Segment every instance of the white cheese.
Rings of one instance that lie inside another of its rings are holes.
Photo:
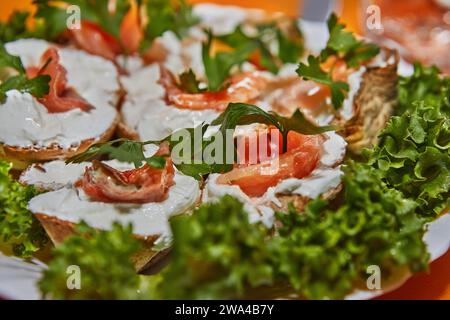
[[[211,4],[200,4],[193,7],[194,14],[200,18],[202,26],[211,29],[214,34],[219,35],[227,34],[233,32],[236,27],[240,24],[246,21],[248,15],[248,11],[244,9],[234,6],[222,6]]]
[[[167,55],[166,60],[163,65],[174,74],[177,75],[183,72],[186,68],[182,58],[183,47],[181,42],[176,35],[176,34],[170,31],[166,31],[163,35],[156,40],[163,45],[168,52],[168,57]]]
[[[82,176],[85,170],[91,163],[73,164],[65,164],[65,162],[61,160],[57,160],[45,163],[33,165],[23,172],[20,178],[20,182],[27,185],[32,185],[42,190],[55,190],[63,188],[66,186],[71,186]]]
[[[167,105],[163,100],[157,99],[145,99],[134,101],[126,101],[123,106],[122,111],[126,124],[135,129],[139,135],[141,140],[161,140],[179,129],[188,128],[192,128],[201,124],[204,122],[209,123],[220,115],[215,110],[205,110],[197,111],[185,109],[181,109]]]
[[[120,80],[123,86],[127,93],[126,100],[150,99],[154,99],[163,98],[164,94],[164,89],[158,82],[160,78],[160,68],[156,63],[151,65],[147,66],[133,72],[130,75],[122,76]]]
[[[117,62],[120,67],[130,73],[136,72],[137,71],[144,67],[144,61],[139,56],[131,55],[119,55],[117,58]]]
[[[79,109],[75,109],[62,113],[49,113],[46,108],[28,93],[21,93],[16,90],[8,91],[5,103],[0,106],[0,142],[7,145],[21,147],[47,147],[55,144],[65,149],[78,145],[81,141],[91,139],[96,140],[111,127],[117,114],[115,106],[118,100],[117,92],[119,88],[117,71],[112,63],[101,58],[73,49],[59,49],[61,63],[67,70],[68,85],[72,87],[95,108],[85,113]],[[21,57],[25,67],[39,65],[41,56],[51,44],[42,40],[26,39],[5,44],[8,52]]]
[[[339,111],[344,120],[348,121],[353,117],[354,113],[354,100],[362,84],[363,76],[366,71],[366,67],[361,67],[359,70],[351,74],[348,78],[348,83],[350,88],[348,94],[347,98],[344,100],[343,105],[340,111]]]

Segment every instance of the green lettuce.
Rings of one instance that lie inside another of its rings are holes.
[[[419,205],[419,213],[433,218],[449,206],[450,170],[450,117],[440,110],[441,103],[434,103],[427,100],[414,103],[412,107],[401,115],[392,117],[381,134],[381,142],[379,146],[370,151],[365,151],[370,163],[379,170],[388,185],[401,191],[405,196],[416,200]]]
[[[400,192],[387,188],[376,170],[367,165],[350,162],[345,169],[344,183],[345,187],[343,203],[337,210],[327,209],[327,202],[317,199],[310,203],[303,214],[299,214],[292,208],[288,214],[279,213],[278,217],[282,224],[279,235],[273,238],[269,244],[273,262],[282,278],[287,278],[289,282],[300,295],[312,299],[332,299],[341,298],[352,291],[356,282],[365,280],[369,276],[366,272],[368,266],[375,265],[380,267],[383,276],[391,274],[392,266],[407,267],[414,272],[426,269],[429,256],[422,238],[424,231],[424,220],[417,217],[415,213],[416,203],[403,197]]]
[[[429,258],[423,238],[426,220],[415,214],[417,202],[404,198],[401,192],[387,187],[380,172],[369,165],[349,162],[345,169],[345,190],[341,206],[337,209],[320,199],[312,201],[301,215],[292,208],[288,213],[276,213],[278,229],[275,235],[261,223],[251,224],[241,201],[227,195],[216,203],[204,204],[194,211],[193,216],[182,216],[171,219],[173,235],[173,250],[170,264],[159,275],[146,277],[136,275],[130,257],[140,249],[139,242],[132,237],[131,227],[126,228],[116,224],[111,231],[95,231],[83,224],[77,228],[78,234],[69,238],[59,247],[54,250],[54,257],[39,284],[44,296],[62,299],[216,299],[243,298],[263,292],[277,295],[270,288],[280,288],[281,294],[286,294],[285,288],[301,297],[313,299],[332,299],[341,298],[353,291],[356,283],[363,283],[368,277],[367,266],[378,265],[384,277],[389,277],[396,268],[408,268],[412,273],[426,269]],[[67,267],[77,265],[81,272],[81,290],[67,290]]]
[[[450,114],[450,78],[441,76],[439,69],[433,66],[431,67],[427,67],[417,62],[414,65],[414,71],[412,75],[408,77],[400,77],[398,89],[398,106],[395,111],[398,116],[409,110],[414,109],[414,102],[419,101],[424,101],[426,105],[438,107],[449,116]]]
[[[243,296],[247,286],[255,287],[273,282],[274,272],[265,240],[270,232],[261,225],[253,225],[248,222],[248,215],[239,201],[232,197],[226,195],[219,203],[203,205],[195,211],[192,217],[183,216],[172,219],[171,224],[173,234],[174,244],[171,263],[162,275],[163,279],[158,288],[160,296],[167,299],[217,299]]]
[[[0,160],[0,239],[10,246],[14,254],[20,257],[29,257],[47,244],[48,238],[42,227],[38,221],[27,208],[28,201],[37,194],[36,190],[32,187],[28,186],[23,186],[19,183],[13,180],[9,173],[12,167],[10,163]]]
[[[154,284],[158,282],[158,277],[148,277],[138,276],[135,271],[131,256],[141,249],[141,243],[132,236],[132,226],[125,227],[118,224],[114,224],[111,231],[98,231],[88,227],[84,222],[76,227],[76,234],[70,237],[52,251],[53,257],[39,282],[39,287],[44,297],[50,297],[54,299],[136,299],[151,298]],[[69,275],[68,266],[78,266],[80,273],[80,289],[69,289],[67,285]]]
[[[249,224],[248,216],[239,200],[226,196],[217,203],[202,206],[190,217],[175,218],[171,223],[174,237],[174,244],[171,264],[163,271],[158,289],[161,297],[172,299],[196,299],[200,298],[217,299],[240,298],[267,288],[273,284],[291,288],[300,296],[314,299],[341,298],[355,289],[355,283],[367,279],[367,266],[379,265],[384,276],[389,276],[394,267],[406,267],[414,272],[426,269],[429,256],[422,238],[425,221],[415,214],[416,203],[403,197],[400,192],[388,188],[377,171],[369,165],[350,162],[346,169],[344,181],[346,187],[342,206],[335,210],[329,209],[327,202],[320,200],[312,201],[307,207],[305,213],[301,214],[292,209],[287,213],[277,213],[278,223],[282,225],[277,235],[271,237],[268,230],[260,224]]]
[[[24,11],[14,11],[10,16],[6,22],[0,22],[0,42],[4,43],[12,41],[23,38],[31,37],[31,33],[27,26],[27,21],[31,13]]]

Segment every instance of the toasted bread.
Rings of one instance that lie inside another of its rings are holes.
[[[60,244],[68,237],[69,237],[75,233],[75,224],[71,222],[62,220],[52,216],[36,213],[35,215],[41,223],[47,233],[52,241],[56,246]],[[133,236],[140,241],[142,245],[142,249],[134,255],[133,254],[132,260],[135,265],[136,272],[141,272],[154,263],[153,259],[157,258],[159,251],[154,251],[154,244],[158,237],[157,236],[145,237],[138,235]]]
[[[352,152],[358,154],[365,148],[373,146],[378,143],[378,136],[380,132],[385,126],[388,120],[393,113],[393,109],[396,103],[398,77],[397,73],[398,55],[396,51],[385,49],[388,58],[392,57],[396,62],[383,67],[369,67],[364,74],[361,86],[354,100],[354,115],[352,119],[344,123],[339,122],[344,125],[344,136],[349,144],[348,149]]]
[[[107,130],[97,139],[90,139],[82,141],[78,146],[69,149],[65,149],[58,145],[54,145],[43,148],[32,147],[26,148],[4,145],[0,145],[0,158],[2,158],[13,163],[15,169],[24,169],[32,163],[39,162],[43,162],[58,159],[65,159],[81,153],[87,150],[92,144],[108,141],[113,135],[119,122],[119,116],[116,116],[115,120]]]

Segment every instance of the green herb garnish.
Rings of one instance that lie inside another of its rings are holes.
[[[141,142],[124,139],[119,139],[107,142],[95,144],[88,148],[86,151],[67,160],[66,163],[80,163],[102,155],[109,156],[110,159],[115,159],[122,162],[133,163],[136,168],[141,167],[144,162],[156,168],[164,168],[165,164],[165,158],[158,156],[146,157],[144,151],[144,146],[153,143],[151,142]]]
[[[79,7],[83,20],[89,21],[97,24],[105,31],[117,38],[119,37],[120,26],[123,19],[131,7],[130,0],[118,0],[114,1],[114,10],[110,10],[110,0],[93,0],[89,1],[83,0],[65,0],[61,1],[47,0],[34,0],[33,2],[38,8],[34,17],[41,18],[38,31],[47,39],[55,39],[67,29],[67,20],[69,15],[66,11],[67,6],[75,5]],[[62,7],[61,3],[65,4]]]
[[[161,141],[150,141],[140,142],[123,139],[93,145],[83,153],[68,159],[66,163],[79,163],[105,154],[110,158],[125,162],[134,163],[137,168],[145,162],[158,168],[164,167],[163,158],[157,157],[146,158],[143,149],[145,145],[167,142],[172,152],[174,163],[178,170],[187,175],[199,179],[211,173],[223,173],[232,170],[233,165],[226,161],[228,153],[235,152],[235,148],[230,149],[226,142],[227,130],[235,130],[238,125],[257,123],[272,125],[279,129],[284,138],[284,146],[288,145],[286,141],[288,132],[293,131],[309,135],[319,134],[337,129],[333,126],[318,127],[308,121],[298,109],[291,118],[286,118],[274,113],[268,113],[254,105],[238,103],[231,103],[228,107],[212,124],[220,127],[219,131],[210,137],[204,136],[209,125],[202,125],[198,127],[178,130]],[[213,144],[219,138],[223,143],[223,158],[218,161],[214,159],[203,159],[204,150]],[[187,140],[189,155],[184,154],[183,146],[187,141],[179,141],[179,136]],[[232,159],[236,159],[234,153]],[[183,130],[184,135],[180,135]]]
[[[208,91],[213,92],[222,90],[224,87],[225,81],[229,78],[232,68],[240,65],[247,61],[250,56],[257,48],[257,43],[253,42],[248,42],[237,48],[231,52],[219,52],[212,56],[211,53],[211,49],[213,38],[212,32],[208,31],[208,37],[207,41],[203,43],[202,52],[202,56],[206,75],[208,82]]]
[[[30,15],[30,12],[20,11],[14,11],[10,16],[6,22],[0,22],[0,43],[5,43],[13,41],[18,39],[30,37],[32,34],[27,27],[27,21]]]
[[[2,82],[0,78],[0,103],[4,103],[6,99],[6,92],[13,90],[17,90],[24,93],[29,93],[37,98],[41,98],[49,93],[49,83],[51,79],[49,75],[39,75],[31,79],[28,79],[25,69],[19,57],[9,54],[0,42],[0,70],[5,70],[6,78]],[[13,73],[10,72],[12,69]]]
[[[330,88],[332,96],[332,105],[336,111],[341,107],[346,95],[349,91],[349,87],[347,83],[333,80],[333,68],[327,72],[323,70],[320,64],[325,62],[329,57],[334,56],[345,61],[348,67],[353,68],[359,67],[361,63],[369,60],[379,54],[380,50],[378,46],[357,40],[351,32],[345,31],[345,25],[338,23],[338,17],[333,13],[328,20],[328,28],[330,36],[325,49],[323,49],[318,57],[308,56],[308,64],[300,63],[299,67],[297,70],[298,75],[306,80],[311,80],[325,85]]]
[[[0,239],[12,248],[13,253],[20,257],[31,257],[33,253],[37,252],[48,243],[48,238],[44,230],[39,222],[27,208],[29,200],[38,194],[36,190],[30,186],[23,186],[12,178],[9,173],[12,167],[10,163],[0,160]]]
[[[188,30],[199,23],[199,19],[193,14],[192,7],[183,0],[172,1],[168,0],[148,0],[145,4],[145,9],[148,20],[148,24],[144,30],[144,36],[145,38],[141,47],[144,49],[148,48],[153,41],[158,37],[163,35],[164,32],[171,31],[175,33],[180,39],[188,35]]]
[[[291,21],[291,27],[288,34],[282,30],[274,23],[256,26],[257,32],[254,36],[250,36],[244,33],[242,26],[238,26],[232,33],[215,37],[232,48],[237,49],[250,43],[254,44],[256,48],[254,52],[259,52],[260,58],[259,64],[272,73],[276,74],[282,64],[298,62],[304,51],[303,36],[295,21]],[[273,42],[276,42],[277,48],[276,52],[272,52],[271,47]]]
[[[327,86],[331,89],[331,98],[333,107],[337,110],[341,107],[344,100],[346,94],[349,90],[349,86],[347,83],[340,81],[333,81],[331,73],[323,71],[320,65],[320,59],[313,56],[311,54],[308,58],[308,65],[301,62],[297,71],[298,75],[306,80],[311,80],[323,84]]]
[[[333,13],[329,18],[327,22],[328,28],[330,35],[325,49],[320,53],[320,61],[326,61],[331,56],[337,56],[345,61],[350,68],[358,67],[362,63],[378,55],[381,49],[376,45],[371,43],[367,43],[361,40],[357,40],[351,32],[345,31],[345,25],[338,22],[337,16]]]

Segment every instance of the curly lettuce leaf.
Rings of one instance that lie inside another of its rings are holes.
[[[370,163],[379,169],[388,185],[399,190],[407,197],[416,199],[419,204],[421,213],[428,216],[433,217],[450,205],[449,197],[450,181],[450,118],[442,112],[438,105],[429,102],[419,101],[414,104],[414,109],[407,111],[400,116],[393,116],[381,134],[381,142],[379,146],[370,151],[365,151]]]
[[[345,187],[344,203],[336,211],[327,209],[325,201],[318,199],[310,203],[302,215],[292,210],[288,213],[279,213],[278,217],[282,224],[280,236],[274,237],[269,245],[276,268],[302,296],[314,299],[335,299],[343,297],[354,289],[355,281],[367,279],[366,269],[370,265],[379,265],[383,275],[388,275],[394,266],[405,266],[414,272],[426,269],[429,257],[422,238],[424,231],[424,221],[415,215],[416,203],[403,197],[400,192],[387,188],[376,170],[367,165],[350,162],[345,169],[344,183]]]
[[[131,257],[142,248],[140,242],[132,236],[132,226],[125,227],[115,223],[110,231],[98,231],[89,227],[83,222],[76,227],[76,234],[68,238],[59,246],[53,250],[53,257],[38,284],[43,296],[58,299],[139,299],[152,297],[153,284],[158,282],[158,278],[144,278],[136,274]],[[68,289],[67,283],[69,274],[67,272],[69,266],[78,266],[80,271],[80,289]]]
[[[27,208],[29,200],[38,194],[33,187],[28,186],[24,186],[13,180],[9,173],[12,167],[10,163],[0,160],[0,239],[12,248],[13,253],[17,256],[22,257],[30,257],[42,248],[48,243],[48,237],[38,221]]]
[[[301,215],[293,209],[286,213],[277,213],[279,229],[276,235],[260,223],[251,224],[243,203],[229,195],[212,204],[204,204],[194,211],[192,215],[176,217],[171,220],[173,236],[173,249],[171,263],[157,276],[143,278],[135,275],[130,257],[139,250],[139,243],[133,238],[131,229],[115,225],[111,231],[95,231],[84,225],[78,226],[78,235],[70,238],[54,251],[55,256],[39,285],[45,296],[68,299],[217,299],[244,298],[250,293],[261,292],[274,285],[289,287],[302,297],[317,299],[342,298],[355,288],[355,283],[367,280],[367,266],[377,265],[381,268],[382,276],[389,276],[395,267],[404,267],[416,272],[426,269],[429,258],[425,244],[422,239],[425,229],[425,220],[416,215],[417,202],[403,197],[401,192],[388,188],[379,172],[369,165],[350,162],[345,169],[345,192],[342,205],[336,210],[330,208],[325,201],[319,199],[311,202]],[[81,271],[81,290],[67,290],[67,269],[69,265],[78,265]]]
[[[450,114],[450,78],[442,76],[438,68],[434,66],[430,67],[427,67],[417,62],[414,65],[414,71],[412,75],[408,77],[399,77],[398,94],[398,106],[395,110],[396,114],[400,115],[409,110],[414,109],[414,102],[419,101],[423,101],[428,105],[432,105],[438,107],[449,116]]]
[[[271,284],[273,280],[274,270],[271,264],[265,241],[269,231],[261,225],[253,225],[248,222],[248,215],[239,201],[229,196],[226,196],[217,203],[204,205],[194,211],[192,217],[177,217],[171,220],[174,244],[171,264],[164,270],[162,275],[163,279],[158,287],[159,292],[164,299],[214,299],[242,297],[247,286],[253,287]]]
[[[423,239],[425,220],[418,217],[415,213],[417,202],[404,198],[400,192],[388,188],[377,171],[369,165],[350,162],[345,170],[345,194],[342,205],[336,210],[329,209],[326,202],[319,199],[311,202],[302,215],[292,209],[287,213],[277,213],[278,224],[282,226],[274,237],[262,224],[248,224],[249,217],[242,204],[237,199],[227,196],[214,204],[203,205],[189,217],[179,217],[172,220],[174,247],[171,264],[163,271],[158,289],[162,298],[179,299],[215,298],[224,299],[245,297],[248,293],[262,291],[268,285],[279,285],[291,287],[298,295],[313,299],[343,298],[355,288],[355,283],[367,279],[366,269],[370,265],[379,265],[383,275],[388,276],[394,267],[406,267],[415,272],[426,269],[429,257]]]

